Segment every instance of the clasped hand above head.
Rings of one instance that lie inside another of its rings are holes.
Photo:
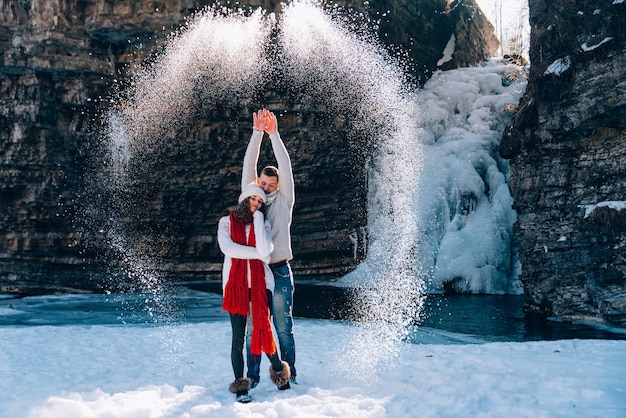
[[[265,130],[266,125],[266,121],[264,117],[264,112],[268,112],[266,111],[268,110],[264,109],[253,113],[253,129],[262,132]]]
[[[274,113],[269,111],[266,109],[262,109],[257,112],[253,113],[253,129],[259,131],[263,131],[271,135],[278,132],[277,119]]]

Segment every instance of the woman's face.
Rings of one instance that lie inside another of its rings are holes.
[[[263,200],[260,196],[256,195],[249,196],[249,200],[250,212],[253,213],[261,208],[263,204]]]

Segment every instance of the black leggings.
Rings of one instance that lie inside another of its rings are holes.
[[[244,356],[243,354],[246,329],[247,316],[230,314],[230,318],[232,331],[231,354],[231,361],[235,378],[236,379],[244,377]],[[282,370],[282,364],[277,351],[273,354],[266,354],[272,365],[273,370],[278,371]],[[269,295],[268,306],[271,306],[271,292],[268,291]]]

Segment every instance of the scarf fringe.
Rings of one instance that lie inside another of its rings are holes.
[[[230,313],[243,316],[249,316],[249,305],[248,300],[249,292],[247,287],[241,286],[229,286],[224,293],[222,308]],[[241,301],[245,301],[245,303],[241,303]]]
[[[271,330],[261,329],[254,328],[252,334],[252,341],[250,350],[251,354],[259,355],[263,352],[271,355],[277,352],[276,344]]]

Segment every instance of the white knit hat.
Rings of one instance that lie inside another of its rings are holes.
[[[264,191],[255,183],[251,182],[243,188],[242,192],[238,198],[238,202],[240,203],[246,198],[251,196],[256,195],[260,196],[263,200],[265,203],[266,199],[266,195]]]

